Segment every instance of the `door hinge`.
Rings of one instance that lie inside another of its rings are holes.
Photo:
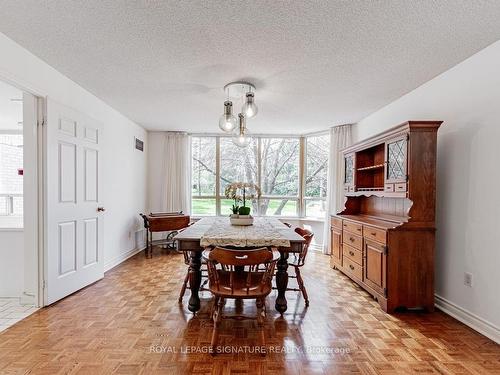
[[[42,127],[46,125],[46,121],[45,117],[43,118],[37,122],[38,126],[42,126]]]
[[[385,286],[383,289],[384,296],[387,297],[387,289]]]
[[[383,255],[387,255],[388,253],[388,247],[387,245],[383,245]]]
[[[411,134],[407,133],[406,138],[407,141],[409,141],[410,137],[410,135]]]
[[[42,289],[46,289],[46,282],[44,279],[42,282]]]

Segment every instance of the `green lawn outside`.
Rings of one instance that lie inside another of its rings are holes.
[[[215,199],[192,199],[192,211],[193,215],[215,215],[216,211],[216,204]],[[296,201],[288,201],[282,210],[281,216],[297,216]],[[228,215],[232,213],[231,208],[234,201],[225,199],[221,201],[221,213],[223,216]],[[273,215],[280,204],[282,200],[271,200],[268,207],[266,214]]]

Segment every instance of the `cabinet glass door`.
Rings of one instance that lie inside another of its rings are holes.
[[[386,175],[386,182],[397,182],[406,181],[407,169],[407,137],[405,136],[386,143],[386,156],[387,160]]]
[[[353,186],[354,182],[354,155],[350,154],[352,155],[349,155],[345,156],[345,181],[344,181],[346,186]]]

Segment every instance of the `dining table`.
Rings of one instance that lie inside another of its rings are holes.
[[[291,253],[300,253],[305,240],[291,228],[284,224],[276,218],[268,217],[255,217],[253,224],[248,226],[232,225],[229,217],[204,217],[180,232],[174,237],[178,251],[189,252],[189,284],[191,293],[188,306],[189,310],[194,313],[200,310],[200,302],[199,293],[202,276],[201,270],[202,260],[202,251],[218,246],[244,250],[263,247],[278,250],[281,254],[276,266],[276,286],[278,294],[275,303],[275,309],[282,314],[287,310],[286,290],[288,285],[288,258]]]

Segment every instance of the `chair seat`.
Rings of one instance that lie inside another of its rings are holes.
[[[261,284],[264,273],[262,272],[251,272],[251,281],[247,291],[248,271],[243,271],[236,274],[233,279],[233,291],[230,287],[230,272],[223,270],[217,270],[219,281],[219,288],[213,285],[209,286],[210,291],[215,295],[224,298],[244,298],[253,299],[267,296],[272,291],[272,284],[269,282],[263,286]]]

